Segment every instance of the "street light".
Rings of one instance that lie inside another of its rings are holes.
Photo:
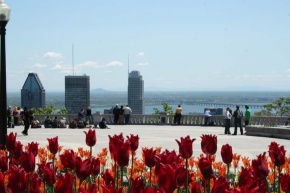
[[[0,145],[6,146],[7,125],[7,112],[6,114],[7,108],[7,98],[6,77],[6,60],[5,43],[6,25],[8,22],[10,18],[10,13],[11,9],[5,4],[4,0],[0,0],[0,37],[1,35],[0,42],[0,77],[0,128]]]

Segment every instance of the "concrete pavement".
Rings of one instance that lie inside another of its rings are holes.
[[[210,126],[205,127],[201,126],[182,126],[160,125],[109,125],[111,129],[96,129],[97,141],[96,145],[93,148],[93,156],[100,152],[104,148],[108,148],[109,140],[108,135],[114,136],[112,135],[122,133],[125,138],[131,134],[138,135],[139,137],[139,147],[137,151],[137,157],[141,158],[142,147],[153,148],[158,147],[162,147],[162,150],[168,149],[169,150],[175,150],[178,154],[178,145],[175,139],[180,140],[180,137],[185,137],[190,134],[190,138],[197,138],[193,143],[193,156],[197,157],[202,154],[201,147],[201,138],[202,134],[212,134],[217,136],[218,142],[218,148],[216,160],[221,162],[220,150],[222,146],[228,143],[233,148],[233,152],[250,158],[251,159],[264,152],[268,152],[268,147],[272,141],[274,141],[281,145],[283,145],[286,150],[286,155],[290,156],[290,141],[286,139],[271,138],[242,135],[224,135],[224,127]],[[58,141],[60,146],[63,146],[63,149],[72,149],[76,151],[79,147],[89,150],[89,148],[85,142],[85,135],[84,131],[88,131],[89,128],[81,129],[48,129],[44,128],[38,129],[29,129],[28,136],[24,136],[21,132],[25,126],[17,126],[14,128],[8,128],[7,134],[11,132],[17,133],[17,141],[21,141],[25,145],[32,142],[38,142],[40,147],[44,147],[49,144],[47,138],[52,138],[58,136]],[[232,133],[234,128],[230,128]]]

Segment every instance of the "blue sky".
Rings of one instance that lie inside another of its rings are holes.
[[[127,91],[128,65],[128,55],[130,59],[130,70],[138,70],[144,78],[145,90],[200,91],[241,91],[245,90],[290,91],[290,0],[211,0],[207,1],[183,0],[89,0],[78,1],[74,0],[29,0],[25,1],[17,0],[4,0],[11,9],[11,18],[6,28],[7,91],[20,91],[29,72],[34,72],[38,74],[47,92],[54,91],[64,91],[64,76],[73,74],[72,63],[74,63],[74,75],[90,75],[91,89],[102,88],[108,90]],[[74,57],[72,57],[72,47],[74,47]]]

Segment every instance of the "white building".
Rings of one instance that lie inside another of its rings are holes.
[[[132,110],[132,114],[144,114],[144,82],[141,75],[139,71],[131,71],[128,78],[128,104],[129,106]]]

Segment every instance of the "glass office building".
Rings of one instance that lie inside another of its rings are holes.
[[[44,108],[45,106],[45,90],[37,74],[35,73],[29,73],[27,78],[21,90],[21,106],[24,107],[40,108]]]
[[[76,114],[82,109],[86,110],[89,105],[90,107],[90,77],[85,75],[83,76],[65,76],[65,107],[69,114]]]
[[[133,71],[129,73],[128,82],[128,104],[129,106],[132,110],[132,114],[144,114],[144,82],[141,75],[139,71]]]

